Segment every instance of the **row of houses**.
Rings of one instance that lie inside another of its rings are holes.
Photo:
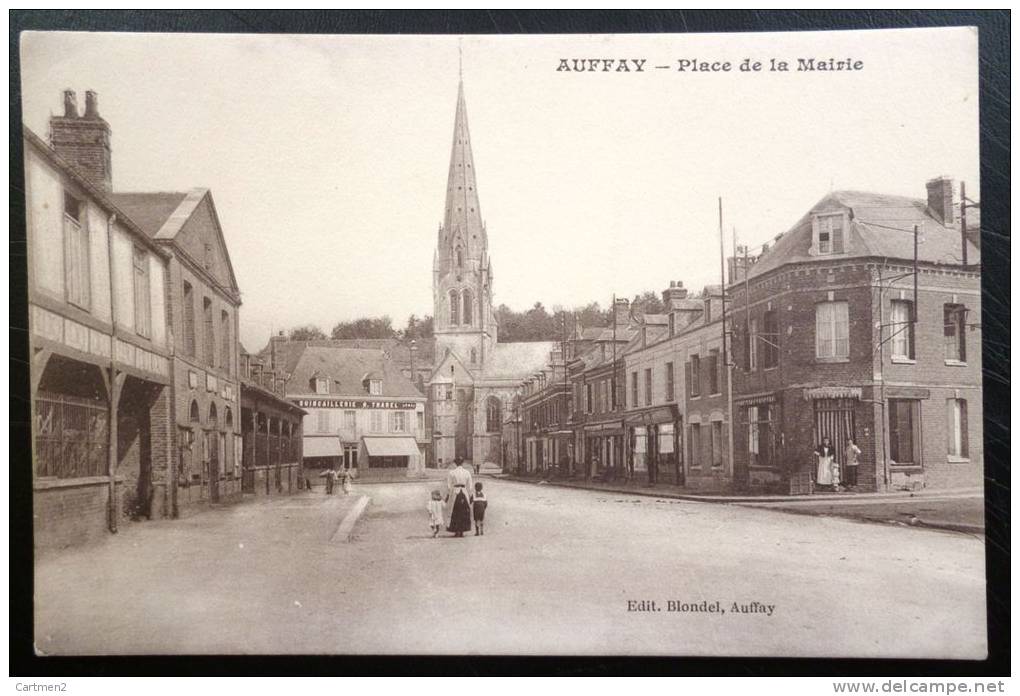
[[[696,297],[675,280],[661,294],[666,313],[637,315],[619,299],[610,328],[578,328],[550,355],[547,367],[523,381],[504,426],[516,442],[508,468],[523,473],[681,485],[695,491],[760,491],[798,494],[814,491],[815,448],[828,437],[844,475],[849,438],[861,449],[856,489],[869,491],[981,485],[982,475],[980,249],[974,202],[955,199],[952,180],[942,177],[928,181],[923,199],[842,190],[827,194],[791,228],[752,255],[745,249],[728,259],[726,285],[705,287]]]
[[[117,529],[123,520],[181,516],[210,503],[240,500],[243,495],[298,490],[304,412],[286,401],[276,376],[242,357],[238,339],[241,296],[210,190],[199,188],[181,192],[130,192],[113,190],[111,128],[99,114],[97,94],[87,91],[84,112],[79,111],[75,92],[66,91],[63,113],[50,119],[48,141],[24,128],[24,143],[33,428],[33,529],[37,548],[65,546]]]

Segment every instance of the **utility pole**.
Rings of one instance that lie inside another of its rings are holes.
[[[719,222],[720,259],[720,272],[722,303],[721,318],[722,344],[722,352],[723,364],[726,369],[727,393],[727,405],[728,465],[731,476],[733,472],[733,417],[732,376],[732,366],[729,359],[729,352],[727,348],[727,333],[726,324],[727,320],[726,303],[725,262],[722,198],[720,196],[718,200]]]
[[[967,234],[968,229],[966,212],[968,208],[980,208],[980,204],[969,200],[966,196],[966,191],[965,182],[961,182],[960,188],[961,206],[961,240],[962,262],[964,266],[968,265]]]

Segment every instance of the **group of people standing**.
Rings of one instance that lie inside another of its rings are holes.
[[[822,486],[830,486],[834,492],[839,492],[841,484],[847,488],[857,487],[857,470],[861,451],[852,438],[848,438],[844,456],[845,468],[844,466],[845,476],[841,477],[841,467],[836,455],[835,449],[831,445],[828,437],[823,437],[822,442],[814,451],[816,458],[816,469],[815,484]]]
[[[318,475],[325,478],[325,491],[327,495],[332,495],[337,488],[342,489],[345,496],[349,495],[352,490],[353,477],[347,469],[341,468],[335,471],[331,466]]]
[[[474,521],[475,536],[484,535],[484,524],[487,501],[482,482],[474,482],[471,470],[465,466],[463,458],[458,457],[447,475],[446,484],[447,491],[445,496],[437,489],[432,491],[431,498],[427,506],[430,525],[434,538],[445,524],[445,507],[450,506],[449,523],[445,525],[447,530],[453,533],[455,537],[463,537],[465,532],[470,530]]]

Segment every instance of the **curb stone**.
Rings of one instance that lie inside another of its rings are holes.
[[[367,507],[370,502],[370,497],[362,495],[345,516],[336,531],[330,539],[330,543],[346,543],[350,541],[353,534],[353,530],[355,525]]]

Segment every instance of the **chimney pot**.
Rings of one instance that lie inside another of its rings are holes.
[[[65,89],[63,93],[64,105],[64,118],[78,118],[79,115],[77,105],[77,99],[75,91],[71,89]]]
[[[86,96],[85,111],[84,118],[93,119],[99,119],[98,106],[98,97],[96,92],[91,90],[86,90]]]

